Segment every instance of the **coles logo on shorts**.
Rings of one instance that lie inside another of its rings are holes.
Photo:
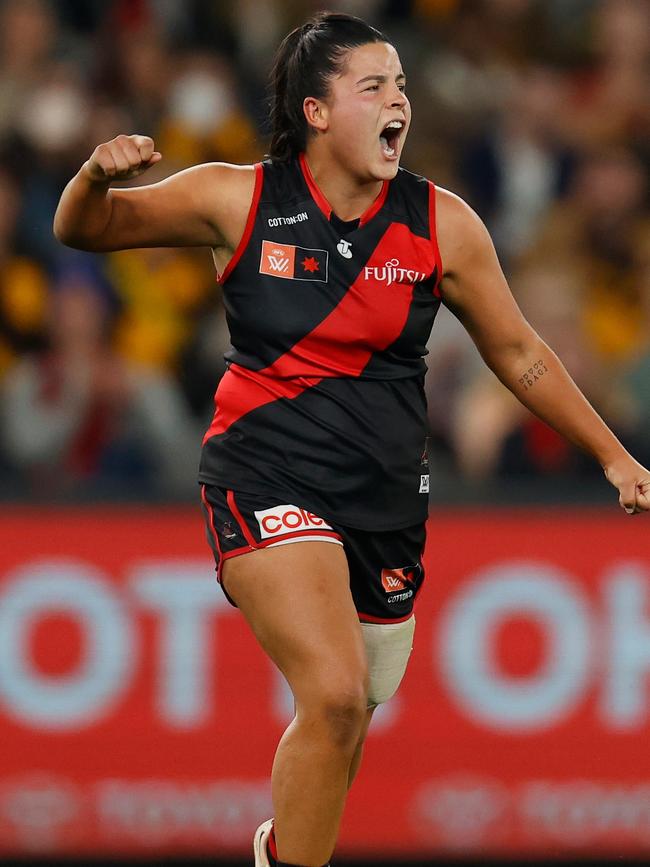
[[[263,239],[259,272],[268,275],[288,279],[306,280],[327,282],[328,276],[328,252],[320,249],[304,248],[293,245],[279,244]]]
[[[391,592],[405,590],[407,585],[407,580],[405,574],[405,570],[409,567],[402,567],[395,569],[382,568],[381,577],[382,585],[385,591],[390,593]]]
[[[332,530],[331,526],[318,516],[294,505],[282,505],[254,512],[260,529],[261,539],[267,539],[297,531],[320,530]]]

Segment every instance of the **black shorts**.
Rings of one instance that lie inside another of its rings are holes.
[[[342,545],[349,564],[351,593],[361,622],[382,623],[400,622],[411,617],[415,600],[425,577],[422,557],[427,527],[423,522],[401,530],[373,532],[345,527],[313,514],[298,505],[272,501],[265,497],[227,490],[212,485],[202,485],[201,496],[206,520],[208,540],[215,556],[217,577],[221,584],[221,567],[227,559],[259,549],[302,541],[318,541]]]

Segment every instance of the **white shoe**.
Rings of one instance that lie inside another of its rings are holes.
[[[259,826],[254,835],[253,848],[255,860],[255,867],[270,867],[270,864],[267,851],[267,842],[270,836],[271,831],[273,827],[273,819],[269,819]]]

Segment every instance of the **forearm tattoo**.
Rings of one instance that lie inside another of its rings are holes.
[[[532,366],[519,378],[519,382],[523,387],[524,391],[532,388],[534,384],[538,382],[541,377],[548,373],[548,369],[543,360],[539,360]]]

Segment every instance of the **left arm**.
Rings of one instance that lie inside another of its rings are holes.
[[[460,320],[472,338],[484,360],[502,382],[526,407],[573,443],[594,456],[602,466],[607,478],[619,491],[619,503],[630,514],[650,510],[650,473],[629,454],[582,394],[558,358],[523,317],[509,289],[487,230],[474,212],[458,197],[444,190],[437,190],[438,236],[444,272],[441,288],[444,303]]]

